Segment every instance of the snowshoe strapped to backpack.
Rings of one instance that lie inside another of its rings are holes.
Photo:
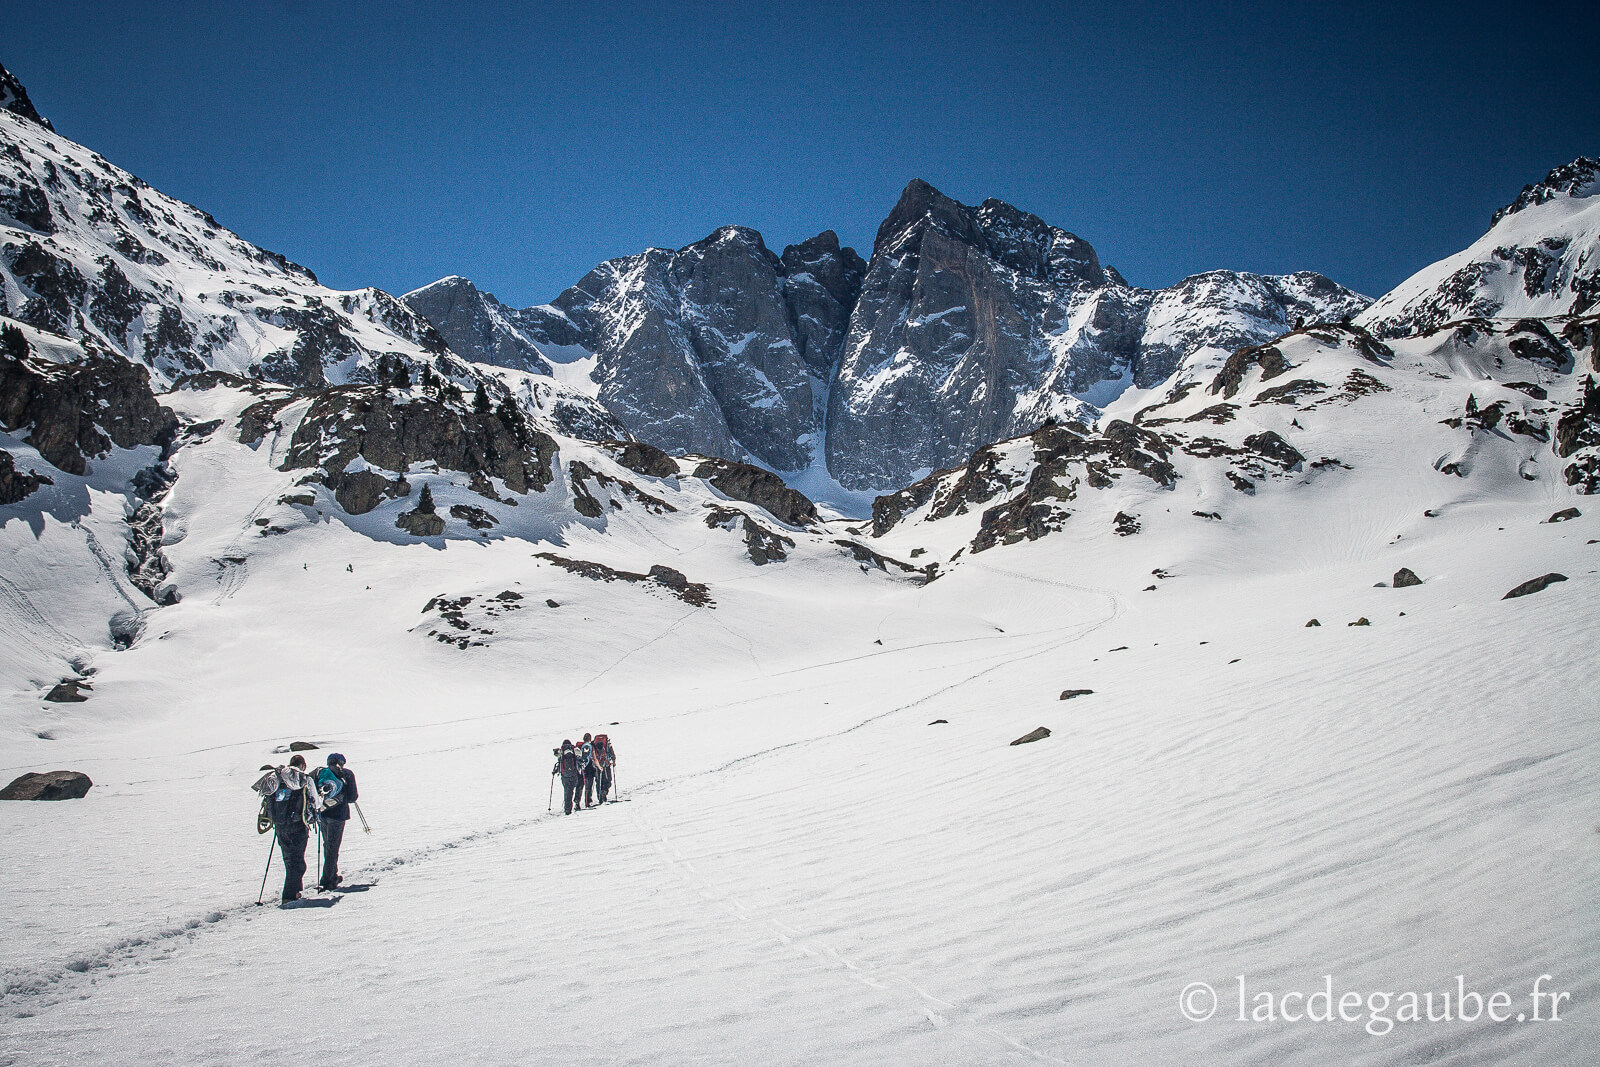
[[[322,799],[325,807],[331,805],[339,803],[341,794],[345,784],[343,778],[330,767],[321,767],[313,775],[317,790]]]

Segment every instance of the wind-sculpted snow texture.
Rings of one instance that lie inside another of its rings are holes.
[[[1463,251],[1422,269],[1371,306],[1359,320],[1380,337],[1402,336],[1434,329],[1454,320],[1478,317],[1530,318],[1587,314],[1600,302],[1600,159],[1581,158],[1552,170],[1541,182],[1527,186],[1512,203],[1494,213],[1489,231]]]

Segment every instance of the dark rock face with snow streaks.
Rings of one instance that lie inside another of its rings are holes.
[[[881,226],[868,263],[828,231],[774,255],[755,231],[732,225],[678,251],[656,249],[602,264],[547,306],[511,311],[461,278],[447,278],[405,297],[466,360],[533,366],[541,349],[575,347],[594,358],[589,373],[599,401],[637,437],[673,452],[756,460],[778,470],[795,471],[821,463],[848,489],[896,488],[927,471],[961,461],[982,444],[1032,430],[1052,418],[1087,418],[1128,385],[1155,386],[1198,349],[1230,350],[1276,337],[1296,322],[1344,319],[1368,301],[1317,274],[1275,278],[1225,271],[1208,272],[1158,292],[1131,287],[1086,241],[996,199],[968,208],[915,179]]]

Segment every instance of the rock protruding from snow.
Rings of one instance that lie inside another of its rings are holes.
[[[53,801],[84,798],[93,784],[89,776],[81,772],[65,770],[58,770],[44,773],[30,772],[22,775],[0,790],[0,800],[29,801]]]
[[[1518,585],[1504,595],[1503,599],[1509,599],[1518,598],[1542,591],[1553,584],[1568,581],[1567,576],[1559,573],[1551,572]]]
[[[815,505],[804,495],[788,487],[777,475],[752,465],[713,458],[702,461],[694,470],[694,477],[705,479],[714,488],[727,497],[753,504],[764,509],[779,521],[793,527],[804,527],[819,520]]]
[[[45,129],[54,132],[54,128],[50,122],[38,113],[22,83],[4,66],[0,64],[0,110],[4,110],[40,125]]]
[[[142,445],[165,447],[171,443],[178,428],[175,414],[156,400],[147,370],[120,359],[87,353],[81,362],[61,364],[47,361],[30,352],[19,359],[8,352],[0,354],[0,428],[10,431],[28,428],[27,441],[51,464],[68,474],[83,475],[87,458],[104,455],[113,447],[130,448]]]
[[[1581,158],[1552,170],[1541,182],[1527,186],[1511,204],[1494,213],[1488,233],[1460,252],[1424,268],[1373,304],[1357,321],[1382,338],[1421,334],[1457,320],[1472,318],[1540,318],[1588,313],[1600,302],[1600,195],[1600,160]]]
[[[347,513],[363,514],[387,497],[408,495],[410,489],[403,477],[415,464],[434,463],[438,469],[498,480],[513,494],[540,492],[554,479],[555,440],[517,418],[512,408],[483,412],[464,410],[444,400],[375,386],[345,386],[316,393],[291,438],[283,469],[320,469],[319,480],[333,490]]]

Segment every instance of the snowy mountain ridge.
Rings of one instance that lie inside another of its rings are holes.
[[[979,445],[1055,417],[1087,417],[1127,387],[1157,385],[1186,356],[1203,348],[1221,351],[1274,338],[1297,321],[1337,320],[1360,311],[1369,301],[1310,271],[1279,278],[1229,271],[1207,272],[1160,291],[1132,288],[1081,239],[996,199],[970,209],[915,179],[880,228],[870,261],[864,263],[830,231],[775,256],[754,230],[733,226],[677,251],[658,249],[602,264],[551,304],[512,312],[461,278],[444,279],[403,298],[435,325],[462,358],[497,363],[507,348],[558,352],[570,363],[573,347],[592,358],[588,371],[599,399],[633,434],[667,448],[754,460],[784,473],[810,471],[812,483],[830,479],[853,491],[897,487],[917,472],[957,461]],[[994,320],[975,318],[974,307],[997,308]]]
[[[1551,170],[1543,181],[1525,187],[1514,201],[1494,214],[1489,231],[1465,249],[1417,272],[1367,309],[1357,320],[1380,337],[1399,337],[1435,329],[1455,320],[1474,318],[1538,318],[1587,314],[1600,302],[1600,195],[1600,160],[1582,158]]]

